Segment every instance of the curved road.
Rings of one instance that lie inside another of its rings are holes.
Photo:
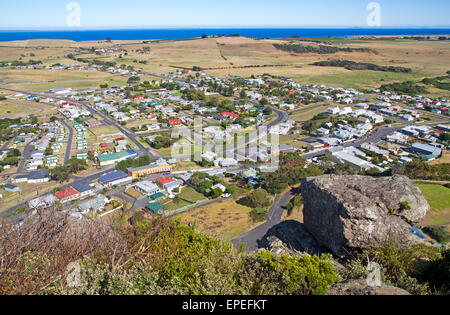
[[[281,223],[282,222],[281,218],[286,206],[295,195],[295,189],[291,189],[291,190],[281,195],[277,196],[271,208],[270,208],[268,216],[266,220],[263,224],[248,232],[232,240],[233,245],[238,249],[240,248],[241,244],[245,244],[245,250],[250,251],[255,251],[259,249],[258,241],[262,239],[268,232],[272,227]]]

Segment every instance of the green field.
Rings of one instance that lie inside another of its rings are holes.
[[[315,108],[308,109],[304,109],[297,111],[293,112],[289,117],[290,120],[293,120],[299,122],[303,122],[311,119],[315,116],[321,113],[326,112],[329,106],[330,105],[326,105]]]
[[[380,85],[396,81],[400,81],[417,80],[428,76],[422,73],[400,73],[365,70],[355,70],[353,71],[348,71],[340,73],[309,76],[296,75],[292,79],[309,84],[325,84],[333,86],[340,86],[346,88],[366,88],[373,87],[375,82],[379,82]],[[319,69],[324,67],[317,67]]]
[[[198,201],[204,200],[207,199],[203,194],[197,192],[194,188],[190,187],[185,187],[179,195],[180,198],[188,201],[194,203]]]
[[[450,222],[450,189],[447,188],[441,185],[433,184],[418,183],[414,185],[416,185],[422,192],[424,196],[430,205],[431,209],[426,218],[424,223],[427,225],[430,224],[441,224],[445,223]]]

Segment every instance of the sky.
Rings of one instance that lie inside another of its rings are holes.
[[[373,1],[379,4],[380,12],[377,26],[386,27],[411,27],[415,26],[436,27],[450,27],[450,1],[446,0],[325,0],[218,0],[37,0],[0,0],[0,29],[71,29],[75,28],[86,29],[109,28],[153,28],[226,27],[347,27],[351,26],[368,27],[367,20],[368,15],[377,13],[367,10],[367,5]],[[79,3],[68,10],[67,5],[72,2]]]

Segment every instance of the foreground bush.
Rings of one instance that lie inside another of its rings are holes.
[[[399,249],[393,240],[389,240],[386,244],[365,251],[356,258],[347,262],[345,272],[339,275],[343,280],[360,279],[367,279],[369,272],[367,268],[368,261],[377,263],[381,268],[381,281],[386,284],[394,286],[405,290],[414,295],[443,294],[449,294],[450,272],[450,252],[425,245],[416,245],[410,248],[404,249]]]
[[[317,257],[302,257],[276,256],[268,252],[249,254],[235,250],[231,244],[195,232],[193,228],[185,226],[176,221],[170,221],[162,218],[151,221],[143,221],[136,226],[122,225],[116,228],[91,220],[78,220],[59,212],[47,211],[28,218],[21,227],[3,227],[0,232],[0,257],[2,257],[0,273],[0,294],[210,294],[214,295],[237,294],[323,294],[336,278],[331,265],[326,259]],[[74,271],[72,262],[79,266],[80,276],[74,287],[69,285]]]

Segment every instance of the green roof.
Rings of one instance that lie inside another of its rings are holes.
[[[99,162],[104,162],[116,160],[123,158],[129,155],[128,152],[124,151],[119,153],[114,153],[103,155],[96,156],[98,157]]]
[[[164,198],[164,194],[160,192],[159,192],[157,193],[156,193],[150,196],[150,199],[153,200],[158,200]]]
[[[162,213],[167,209],[167,207],[156,202],[157,203],[151,203],[147,204],[146,208],[152,211],[152,212],[161,214]]]
[[[428,154],[430,155],[421,155],[422,160],[427,161],[434,159],[436,157],[432,154]]]

